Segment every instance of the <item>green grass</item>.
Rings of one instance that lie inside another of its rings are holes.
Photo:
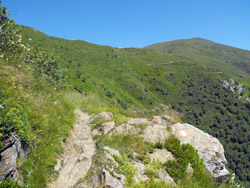
[[[231,76],[242,77],[249,77],[250,69],[250,53],[249,51],[231,47],[225,45],[217,44],[211,41],[203,39],[197,38],[192,39],[171,41],[169,42],[156,43],[146,47],[146,49],[152,49],[158,53],[163,54],[167,51],[167,55],[175,55],[187,59],[192,62],[198,65],[201,65],[207,68],[214,67],[218,70],[215,72],[225,72]]]
[[[137,49],[133,48],[125,49],[118,49],[106,46],[101,46],[81,41],[70,41],[54,37],[50,37],[34,29],[22,26],[23,30],[23,39],[32,46],[39,46],[47,48],[52,51],[61,56],[60,66],[64,68],[67,74],[67,81],[64,85],[70,93],[66,94],[68,99],[78,106],[77,107],[91,114],[102,111],[113,111],[117,114],[125,115],[131,117],[147,117],[164,112],[158,108],[162,104],[169,106],[180,112],[183,116],[182,120],[192,124],[216,137],[220,139],[225,148],[227,158],[229,163],[229,167],[235,172],[240,180],[249,183],[249,161],[245,156],[248,152],[247,146],[249,142],[246,132],[249,130],[248,124],[249,124],[248,106],[244,101],[240,101],[227,90],[223,88],[221,80],[227,80],[232,78],[236,81],[243,82],[247,85],[244,94],[248,94],[249,86],[249,51],[242,50],[213,43],[209,41],[198,39],[179,41],[175,41],[168,43],[162,43],[152,47],[156,52],[151,49]],[[238,160],[234,158],[235,154],[241,156]],[[164,54],[164,50],[168,50],[169,54]],[[75,95],[77,99],[72,99]]]
[[[24,178],[24,182],[32,187],[45,187],[50,180],[53,172],[53,168],[56,163],[56,159],[63,150],[60,142],[66,139],[72,127],[74,120],[74,106],[68,102],[57,86],[48,84],[48,82],[41,77],[39,80],[33,77],[33,75],[28,66],[22,63],[20,67],[13,65],[11,67],[11,62],[5,62],[1,60],[0,63],[1,68],[0,70],[1,80],[7,80],[10,82],[14,82],[10,80],[15,80],[15,84],[4,86],[15,89],[15,95],[13,94],[13,98],[17,93],[21,99],[23,97],[21,105],[25,106],[27,118],[27,122],[30,127],[26,131],[30,138],[28,142],[24,140],[30,144],[31,152],[28,154],[27,159],[21,166],[21,172]],[[16,123],[20,125],[20,121]]]
[[[158,160],[151,160],[148,156],[149,153],[153,152],[153,149],[158,147],[158,145],[151,145],[146,142],[141,138],[136,137],[132,135],[114,135],[110,136],[106,135],[98,136],[97,145],[98,151],[94,159],[94,164],[95,169],[91,169],[90,173],[91,175],[100,173],[104,165],[102,161],[103,153],[103,146],[108,146],[118,150],[123,157],[119,157],[115,155],[113,157],[119,165],[115,167],[115,172],[119,174],[123,174],[126,178],[126,186],[135,188],[138,187],[171,187],[160,180],[156,180],[158,177],[158,172],[162,170],[167,170],[170,175],[176,182],[178,187],[185,188],[191,187],[194,188],[224,188],[228,187],[233,188],[233,185],[223,184],[217,184],[204,170],[204,165],[202,161],[199,157],[196,150],[192,146],[185,144],[180,146],[180,142],[173,136],[166,140],[166,145],[161,147],[165,147],[172,152],[176,159],[176,161],[172,161],[172,163],[177,165],[172,169],[169,165],[171,161],[165,164],[161,164]],[[135,169],[130,161],[135,160],[145,165],[145,174],[149,178],[146,182],[141,181],[136,183],[133,177],[136,173],[136,167]],[[187,166],[189,162],[194,170],[193,177],[185,173]],[[135,151],[139,155],[134,159],[133,154]],[[96,169],[100,169],[96,171]]]

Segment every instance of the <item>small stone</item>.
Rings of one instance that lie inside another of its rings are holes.
[[[59,171],[61,168],[61,160],[59,159],[57,159],[57,163],[54,168],[55,171]]]
[[[102,134],[98,129],[94,129],[92,132],[92,136],[100,136]]]
[[[162,120],[161,117],[157,116],[153,116],[152,121],[153,123],[158,124],[162,124]]]
[[[144,124],[148,124],[148,120],[145,118],[130,118],[127,123],[130,124],[135,125]]]
[[[126,123],[122,124],[116,127],[111,131],[110,130],[109,134],[131,134],[135,135],[133,134],[139,134],[137,133],[141,130],[140,129],[135,127],[128,124],[124,124]]]
[[[101,131],[105,134],[108,134],[115,126],[115,122],[113,121],[109,122],[102,123],[99,129]]]
[[[115,177],[113,177],[110,173],[110,172],[105,169],[103,169],[101,173],[97,176],[92,176],[91,178],[84,182],[77,185],[76,188],[96,188],[100,187],[107,188],[125,188],[125,184],[120,180],[126,177],[119,177],[119,179]]]
[[[162,163],[162,164],[170,160],[175,160],[175,158],[173,157],[172,153],[168,151],[165,149],[155,149],[153,153],[149,155],[151,160],[160,160],[158,161]]]
[[[165,170],[161,170],[158,174],[159,178],[160,179],[166,183],[167,184],[171,186],[172,187],[177,187],[176,183],[175,182],[169,175]]]
[[[0,154],[0,159],[1,157],[0,164],[0,183],[4,180],[7,175],[13,175],[11,176],[16,177],[20,176],[18,174],[16,160],[18,156],[21,149],[21,143],[16,135],[13,135],[8,139],[6,143],[8,142],[7,146],[5,145],[6,150],[5,148]],[[17,182],[17,179],[16,180]]]
[[[190,163],[189,162],[187,169],[186,170],[186,174],[189,176],[187,177],[192,177],[193,175],[193,169]]]
[[[118,156],[118,157],[122,158],[122,157],[119,152],[118,150],[111,148],[107,146],[104,146],[103,149],[113,156],[114,155]]]

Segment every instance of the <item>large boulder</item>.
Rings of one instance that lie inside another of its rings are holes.
[[[217,139],[195,127],[189,124],[184,124],[178,123],[171,126],[171,128],[172,134],[176,135],[176,136],[182,143],[187,144],[187,143],[193,146],[198,152],[199,156],[203,159],[204,159],[205,169],[216,179],[220,182],[224,180],[229,176],[229,172],[226,168],[227,161],[224,155],[224,149],[222,144]]]

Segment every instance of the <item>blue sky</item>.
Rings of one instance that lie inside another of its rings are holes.
[[[7,7],[11,17],[15,19],[17,24],[26,25],[37,29],[49,35],[72,40],[78,39],[102,45],[107,45],[117,47],[143,47],[157,42],[200,37],[220,43],[244,49],[250,50],[250,0],[66,0],[2,0],[3,4]]]

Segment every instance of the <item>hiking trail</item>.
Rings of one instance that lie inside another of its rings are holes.
[[[57,179],[49,184],[47,188],[71,188],[77,183],[79,179],[84,177],[87,173],[91,166],[92,162],[92,157],[95,152],[95,143],[92,137],[91,128],[91,116],[85,113],[78,111],[76,114],[76,121],[69,137],[64,145],[64,149],[65,151],[60,158],[57,163],[55,169],[57,168],[59,174]]]

